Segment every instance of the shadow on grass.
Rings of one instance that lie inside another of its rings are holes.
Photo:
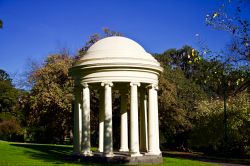
[[[83,164],[90,165],[101,165],[99,164],[90,162],[86,162],[82,161],[80,162],[72,157],[72,147],[68,146],[55,145],[51,145],[33,144],[18,144],[12,143],[14,144],[9,144],[12,146],[25,148],[24,153],[28,155],[31,158],[41,160],[48,163],[55,164],[59,164],[57,165],[64,164],[74,164],[85,165]]]
[[[55,145],[37,144],[31,144],[13,143],[9,145],[11,146],[20,147],[25,154],[28,158],[35,159],[39,160],[46,163],[49,164],[55,165],[66,164],[89,165],[93,165],[97,166],[104,165],[116,165],[131,164],[137,165],[137,163],[149,163],[162,162],[161,157],[160,159],[156,157],[150,157],[150,156],[143,158],[132,158],[132,159],[126,155],[119,155],[119,154],[115,157],[110,158],[108,157],[104,157],[100,155],[95,155],[91,157],[73,156],[72,153],[72,149],[74,149],[70,146]]]

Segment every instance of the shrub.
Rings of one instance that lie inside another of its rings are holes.
[[[0,139],[8,141],[21,141],[23,140],[22,135],[23,135],[21,126],[20,125],[16,120],[2,120],[4,121],[0,122]]]
[[[219,154],[223,153],[224,147],[224,122],[223,124],[224,114],[223,101],[219,99],[214,100],[200,102],[198,105],[198,113],[194,129],[191,138],[189,142],[192,148],[202,150],[208,153],[219,153]],[[246,93],[242,93],[234,97],[229,98],[227,104],[227,121],[228,127],[227,132],[228,137],[226,149],[228,154],[232,156],[240,157],[245,156],[250,154],[250,103],[249,101],[250,95]]]

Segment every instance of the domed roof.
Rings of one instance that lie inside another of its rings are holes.
[[[125,37],[115,36],[111,37],[108,37],[100,40],[94,44],[89,48],[87,52],[79,61],[74,67],[80,66],[84,67],[91,68],[95,66],[103,67],[114,66],[122,66],[137,67],[142,66],[146,67],[153,68],[156,70],[161,71],[162,70],[159,63],[157,61],[153,56],[145,51],[142,46],[139,45],[139,44],[132,40]]]
[[[145,52],[145,51],[139,44],[132,40],[125,37],[115,36],[111,37],[108,37],[103,39],[99,41],[94,44],[89,48],[88,53],[95,51],[119,50],[128,50],[141,52]]]
[[[92,45],[82,59],[82,60],[86,59],[97,58],[118,58],[118,57],[127,59],[128,57],[131,58],[137,58],[155,61],[155,59],[142,48],[139,44],[132,40],[124,37],[116,36],[112,36],[114,37],[108,37],[101,40]]]

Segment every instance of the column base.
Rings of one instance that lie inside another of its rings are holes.
[[[101,153],[103,153],[103,150],[98,149],[97,151]]]
[[[156,156],[161,156],[162,155],[161,151],[150,151],[144,154],[147,156],[153,156],[151,155]]]
[[[132,157],[136,157],[143,156],[140,152],[130,152],[129,156],[130,155]]]
[[[127,148],[121,148],[120,147],[119,152],[129,152],[129,149]]]
[[[114,156],[113,152],[109,152],[111,153],[103,153],[103,156],[106,157],[113,157]]]
[[[86,152],[81,152],[81,155],[86,156],[93,156],[92,151],[84,151]]]

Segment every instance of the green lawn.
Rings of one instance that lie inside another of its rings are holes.
[[[69,158],[72,152],[72,146],[64,145],[41,144],[19,143],[0,141],[0,166],[4,166],[21,165],[25,166],[44,165],[49,165],[47,166],[56,165],[70,165],[74,166],[81,165],[99,165],[101,164],[78,162],[70,162],[70,161],[66,159]],[[179,159],[167,157],[164,157],[164,163],[159,165],[165,165],[170,166],[174,165],[193,166],[201,166],[214,165],[202,162],[183,159]]]

